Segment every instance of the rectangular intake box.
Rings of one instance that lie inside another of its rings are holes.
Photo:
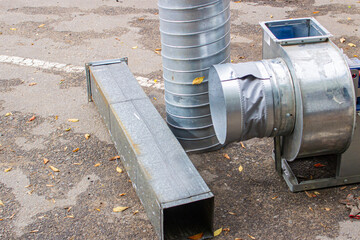
[[[86,68],[89,100],[95,103],[111,135],[113,141],[136,191],[146,211],[147,215],[160,239],[186,239],[190,236],[200,233],[204,233],[203,239],[213,237],[214,196],[195,168],[185,152],[130,71],[127,65],[127,58],[122,59],[87,63]]]

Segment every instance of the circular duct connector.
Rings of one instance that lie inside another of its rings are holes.
[[[225,144],[235,141],[245,140],[257,137],[258,138],[276,136],[284,136],[289,134],[293,131],[295,122],[295,100],[293,82],[287,66],[282,59],[272,59],[255,62],[215,65],[210,69],[209,78],[209,97],[211,114],[216,134],[220,143]]]

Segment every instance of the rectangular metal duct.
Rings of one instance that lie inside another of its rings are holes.
[[[146,211],[147,215],[160,239],[186,239],[190,236],[200,233],[204,233],[203,239],[213,237],[214,196],[197,171],[181,146],[138,83],[127,66],[127,58],[122,59],[88,63],[86,67],[88,86],[89,101],[94,101],[109,131],[133,185]]]

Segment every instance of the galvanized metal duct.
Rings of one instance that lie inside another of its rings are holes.
[[[184,1],[164,0],[159,0],[160,29],[161,33],[163,65],[163,75],[165,83],[165,95],[167,118],[168,125],[180,142],[186,151],[191,152],[210,150],[221,146],[218,141],[213,128],[210,112],[208,93],[208,81],[209,69],[212,65],[229,62],[230,58],[230,0],[218,0],[214,1],[204,0],[188,0]],[[201,84],[192,84],[195,78],[204,78]]]
[[[282,59],[275,59],[248,63],[216,65],[210,69],[209,86],[210,105],[215,131],[220,143],[225,144],[238,140],[246,140],[256,137],[260,138],[265,137],[284,135],[290,134],[293,129],[295,121],[295,99],[294,90],[290,73],[285,63]]]

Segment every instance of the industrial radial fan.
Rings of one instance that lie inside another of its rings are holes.
[[[278,172],[282,174],[288,185],[293,192],[360,182],[360,129],[355,127],[360,123],[357,106],[359,82],[359,69],[360,65],[358,59],[348,59],[336,45],[330,40],[331,34],[313,18],[296,19],[264,22],[260,23],[263,30],[263,61],[234,64],[222,64],[213,66],[210,70],[209,81],[209,94],[211,114],[216,134],[221,144],[258,137],[274,137],[274,151],[275,165]],[[291,162],[302,161],[310,158],[318,159],[322,158],[335,164],[335,176],[301,181],[297,178],[291,167]]]

